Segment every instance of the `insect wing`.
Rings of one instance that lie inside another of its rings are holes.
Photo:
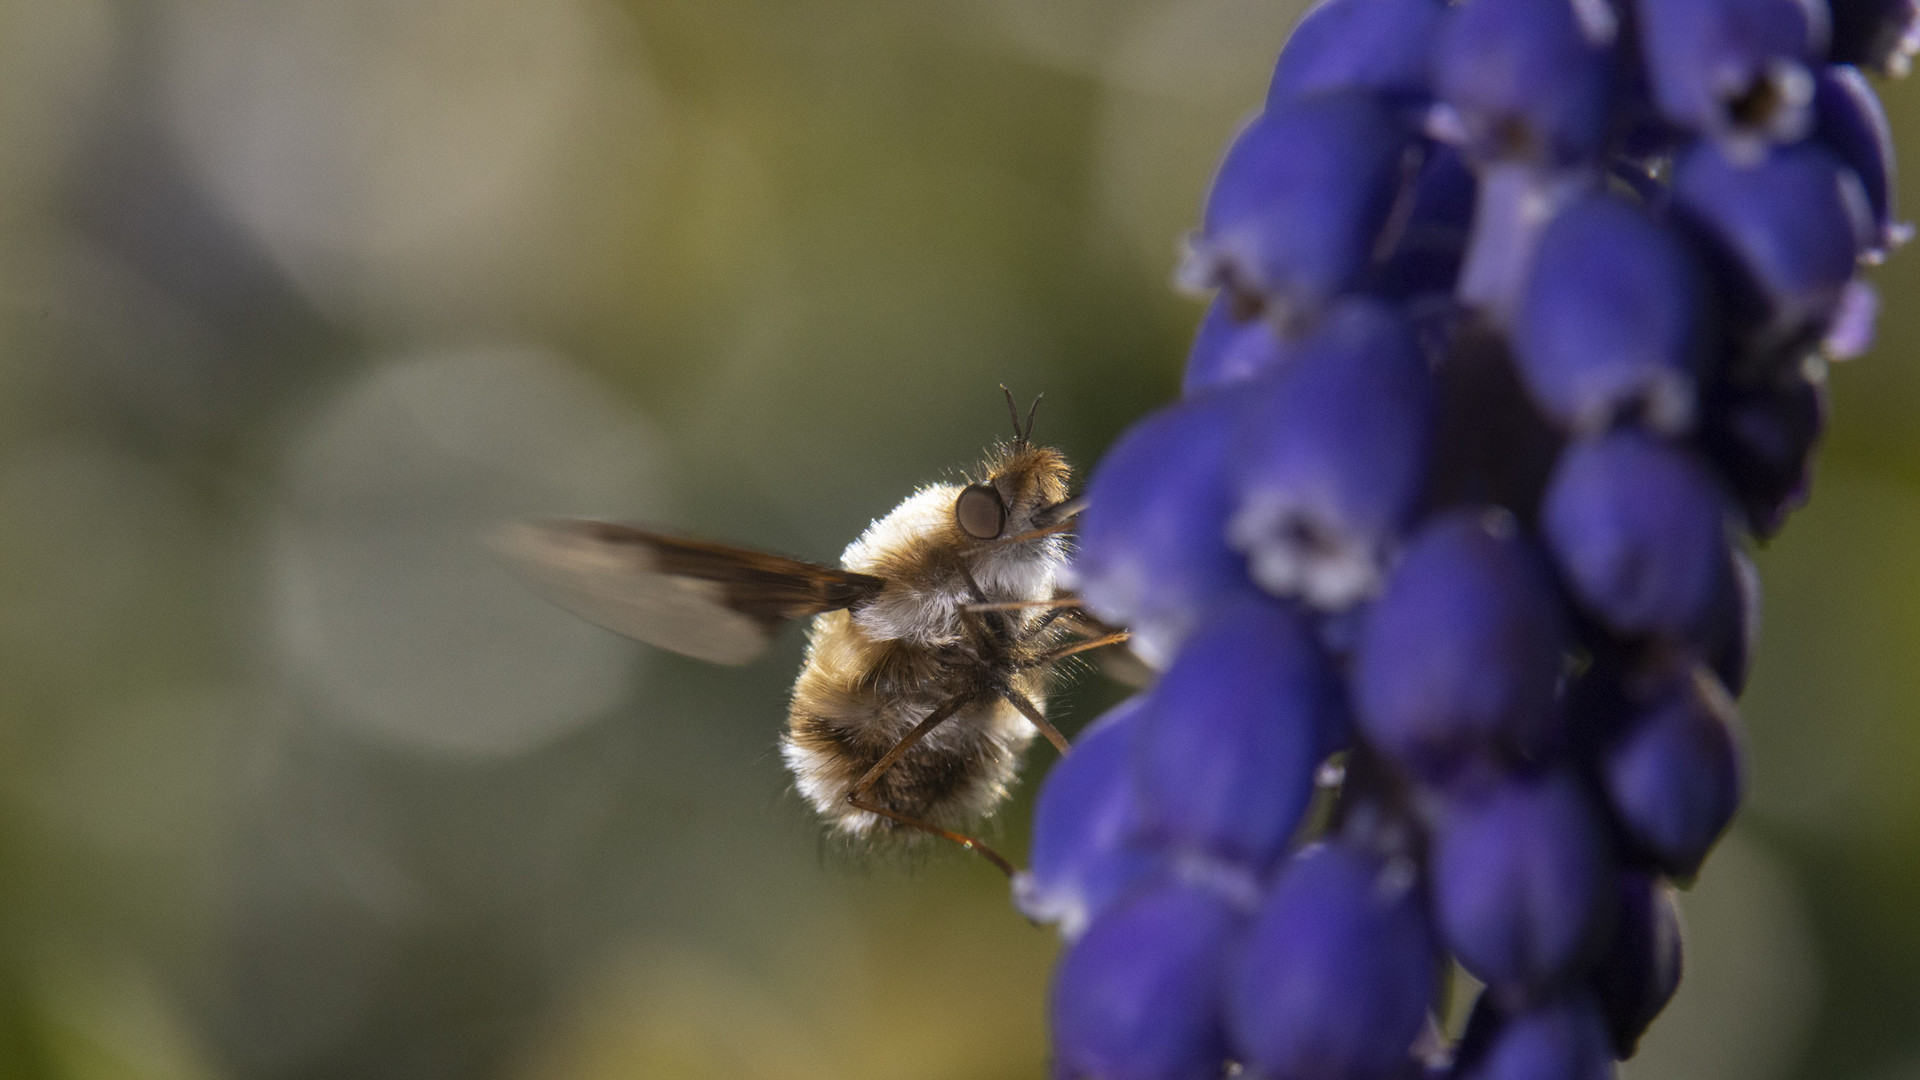
[[[512,524],[495,537],[495,546],[513,559],[543,596],[598,625],[655,646],[719,664],[745,664],[763,653],[774,630],[784,621],[857,605],[881,592],[884,579],[761,552],[661,535],[629,526],[592,520]]]

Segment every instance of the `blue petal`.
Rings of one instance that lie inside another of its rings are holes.
[[[1416,535],[1364,625],[1353,671],[1356,715],[1362,733],[1380,749],[1419,775],[1438,778],[1478,754],[1537,753],[1553,739],[1553,699],[1561,671],[1567,631],[1551,579],[1538,552],[1504,514],[1461,510],[1434,520]]]
[[[1712,135],[1737,147],[1792,142],[1805,135],[1811,119],[1812,69],[1826,43],[1825,5],[1814,0],[1637,0],[1640,36],[1646,71],[1657,106],[1672,123],[1696,132]]]
[[[1895,221],[1895,151],[1889,122],[1877,95],[1857,68],[1833,66],[1822,69],[1816,76],[1814,137],[1840,157],[1860,180],[1874,224],[1869,253],[1877,259],[1904,240],[1908,228]]]
[[[1431,863],[1435,917],[1443,939],[1470,973],[1488,985],[1505,990],[1545,987],[1577,969],[1590,955],[1606,928],[1614,898],[1611,859],[1600,819],[1576,781],[1562,772],[1550,772],[1537,777],[1506,779],[1483,794],[1456,797],[1446,808],[1434,830]]]
[[[1596,1003],[1586,994],[1576,993],[1503,1019],[1480,1059],[1461,1071],[1461,1080],[1611,1080],[1615,1073],[1607,1031]]]
[[[1732,588],[1721,590],[1708,618],[1707,628],[1700,641],[1699,658],[1717,677],[1730,695],[1737,698],[1744,692],[1750,671],[1751,660],[1758,641],[1760,625],[1761,585],[1758,570],[1750,557],[1736,546],[1728,550]]]
[[[1286,604],[1258,595],[1239,598],[1211,611],[1153,690],[1153,701],[1133,722],[1133,765],[1142,835],[1163,846],[1259,872],[1282,852],[1312,797],[1315,773],[1331,734],[1344,725],[1341,689],[1304,616]]]
[[[1070,941],[1078,937],[1104,909],[1152,876],[1164,861],[1129,842],[1138,829],[1137,804],[1130,773],[1131,724],[1148,699],[1138,694],[1110,711],[1076,737],[1071,751],[1048,774],[1036,801],[1029,869],[1015,876],[1015,905],[1032,920],[1058,924],[1061,935]]]
[[[1869,283],[1857,277],[1845,287],[1838,309],[1826,324],[1818,348],[1821,359],[1844,360],[1857,358],[1869,351],[1876,337],[1880,303],[1878,291]],[[1892,229],[1893,239],[1888,243],[1903,243],[1910,238],[1911,224],[1902,224]],[[1871,263],[1881,258],[1883,253],[1871,251],[1863,255],[1863,261]]]
[[[1053,1049],[1052,1075],[1058,1080],[1218,1080],[1226,1055],[1220,1000],[1225,954],[1239,927],[1238,913],[1217,895],[1191,885],[1170,883],[1134,896],[1106,913],[1061,957],[1049,996]]]
[[[1633,1057],[1639,1039],[1676,992],[1682,973],[1681,923],[1675,892],[1663,879],[1643,871],[1629,870],[1620,874],[1618,920],[1611,943],[1589,979],[1613,1038],[1615,1056],[1622,1060]]]
[[[1734,816],[1744,787],[1733,701],[1711,674],[1701,671],[1672,688],[1667,697],[1638,718],[1604,756],[1603,775],[1609,800],[1626,833],[1672,874],[1691,877]]]
[[[1234,316],[1235,297],[1224,291],[1210,305],[1199,328],[1188,359],[1181,391],[1190,396],[1218,386],[1246,380],[1285,364],[1290,350],[1269,321],[1259,318],[1241,319]]]
[[[1680,160],[1674,185],[1678,206],[1703,232],[1735,314],[1758,335],[1761,346],[1823,327],[1838,312],[1859,257],[1874,245],[1872,210],[1858,176],[1830,150],[1811,142],[1776,150],[1754,165],[1737,164],[1711,145],[1697,146]]]
[[[1583,24],[1571,0],[1476,0],[1453,8],[1436,49],[1434,78],[1437,96],[1453,108],[1479,158],[1519,158],[1543,162],[1572,163],[1596,158],[1606,140],[1617,22],[1608,17],[1603,25]],[[1607,11],[1605,4],[1587,6]]]
[[[1404,184],[1413,132],[1384,98],[1364,91],[1339,91],[1276,104],[1242,132],[1228,152],[1210,191],[1202,232],[1192,239],[1192,254],[1181,275],[1189,286],[1222,285],[1250,301],[1274,307],[1283,319],[1315,310],[1354,285],[1368,268],[1380,234]]]
[[[1825,428],[1828,409],[1826,380],[1823,372],[1799,370],[1786,373],[1758,387],[1726,389],[1708,408],[1702,444],[1728,483],[1751,529],[1762,538],[1776,534],[1789,514],[1804,502],[1810,489],[1814,452]]]
[[[1164,667],[1208,604],[1235,592],[1252,590],[1241,557],[1226,545],[1225,524],[1229,509],[1226,456],[1237,400],[1230,388],[1169,406],[1139,422],[1120,438],[1095,468],[1088,486],[1089,509],[1082,515],[1074,578],[1092,610],[1103,618],[1132,628],[1134,648],[1151,664]]]
[[[1580,432],[1602,431],[1623,415],[1662,433],[1677,434],[1690,429],[1694,420],[1695,380],[1713,318],[1712,297],[1699,262],[1679,237],[1651,220],[1641,209],[1616,197],[1597,194],[1580,199],[1562,212],[1544,232],[1535,256],[1516,326],[1516,359],[1538,406],[1568,428]]]
[[[1230,455],[1234,510],[1227,527],[1230,544],[1248,555],[1251,576],[1274,596],[1301,596],[1316,607],[1337,612],[1376,591],[1384,560],[1417,510],[1428,468],[1436,402],[1434,384],[1412,326],[1396,309],[1375,301],[1350,300],[1335,308],[1318,332],[1299,346],[1290,365],[1250,385]]]
[[[1282,50],[1266,97],[1269,107],[1290,99],[1331,90],[1363,88],[1420,98],[1427,93],[1428,71],[1435,31],[1446,8],[1444,0],[1321,0],[1301,18]]]
[[[1341,844],[1322,844],[1304,851],[1287,865],[1259,915],[1229,983],[1228,1014],[1235,1050],[1256,1075],[1334,1080],[1397,1080],[1411,1070],[1411,1047],[1421,1029],[1436,986],[1435,954],[1411,865],[1388,864],[1368,853]]]
[[[1545,496],[1541,512],[1543,532],[1569,587],[1582,604],[1618,633],[1694,639],[1707,632],[1721,591],[1731,588],[1725,524],[1726,497],[1709,467],[1685,448],[1627,429],[1573,445],[1563,453]]]

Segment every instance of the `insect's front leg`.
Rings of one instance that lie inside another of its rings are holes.
[[[1130,639],[1130,631],[1122,630],[1113,631],[1067,644],[1049,651],[1029,662],[1029,666],[1039,667],[1049,665],[1074,655],[1100,648],[1123,644]]]
[[[1034,636],[1044,632],[1053,626],[1062,617],[1072,613],[1072,609],[1064,606],[1055,606],[1046,611],[1042,616],[1029,630],[1029,637]]]
[[[1008,686],[1000,689],[1001,696],[1025,716],[1055,748],[1063,756],[1069,752],[1070,744],[1060,732],[1046,719],[1035,704],[1022,693]]]
[[[1014,640],[1014,628],[1005,606],[989,602],[987,595],[968,567],[961,565],[960,572],[972,602],[959,608],[962,623],[983,627],[997,654],[1003,655]]]
[[[1029,651],[1019,666],[1024,669],[1047,666],[1081,653],[1126,643],[1131,638],[1127,630],[1105,622],[1085,610],[1078,595],[1064,594],[1051,601],[1036,602],[1033,606],[1047,605],[1051,609],[1033,625],[1027,636]],[[1134,653],[1124,648],[1107,654],[1103,667],[1108,676],[1125,685],[1140,688],[1150,685],[1154,673]],[[1049,648],[1040,639],[1041,634],[1063,623],[1062,628],[1077,638],[1067,644]]]

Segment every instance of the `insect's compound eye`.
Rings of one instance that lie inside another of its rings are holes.
[[[967,534],[977,539],[991,539],[999,536],[1005,524],[1005,508],[1000,496],[994,488],[985,484],[975,484],[964,489],[955,502],[955,513],[958,523]]]

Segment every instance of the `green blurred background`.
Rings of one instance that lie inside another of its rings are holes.
[[[1038,432],[1088,463],[1129,420],[1172,395],[1198,304],[1171,294],[1168,273],[1220,148],[1252,106],[1299,4],[1244,0],[0,0],[0,1078],[377,1078],[1034,1078],[1043,1074],[1042,1000],[1054,939],[1017,918],[990,868],[954,854],[872,863],[825,843],[771,753],[799,643],[744,671],[708,668],[613,639],[533,600],[473,543],[492,521],[551,512],[637,518],[825,560],[912,487],[968,460],[1006,424],[996,384],[1047,395]],[[1813,503],[1760,558],[1767,584],[1764,643],[1748,700],[1751,804],[1690,894],[1688,979],[1628,1074],[1636,1080],[1920,1077],[1920,386],[1920,259],[1907,252],[1877,275],[1886,304],[1880,348],[1836,372],[1835,418]],[[1894,127],[1920,147],[1920,83],[1888,87]],[[1091,678],[1064,701],[1069,731],[1118,695]],[[1032,784],[989,834],[1021,851]]]

